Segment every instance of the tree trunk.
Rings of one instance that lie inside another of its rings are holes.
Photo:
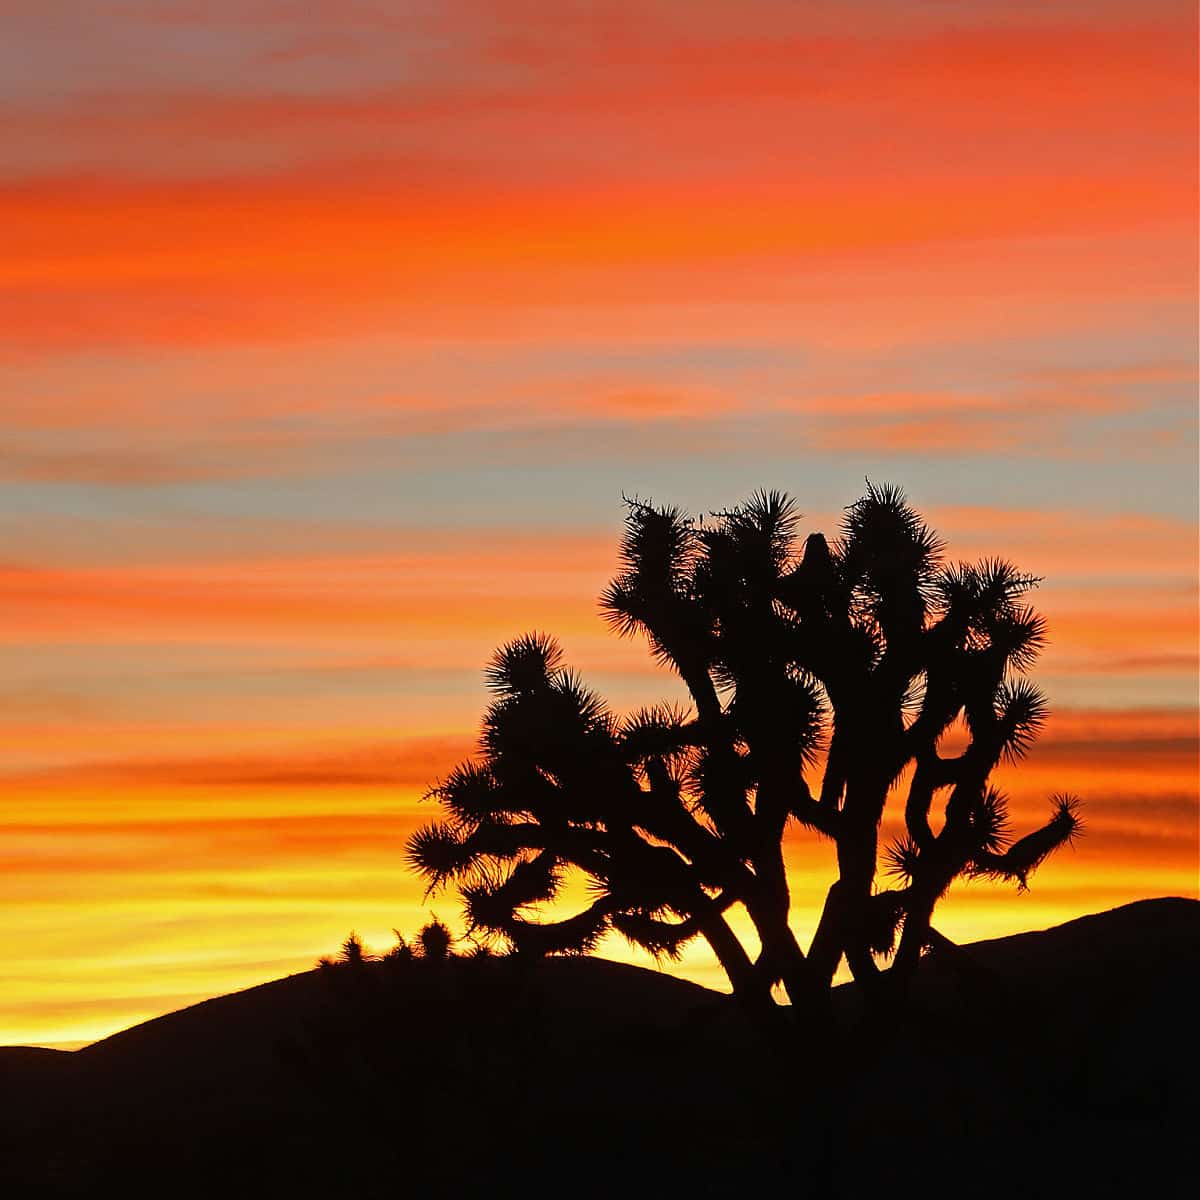
[[[845,828],[838,838],[839,879],[830,887],[809,954],[809,960],[815,975],[825,986],[829,986],[843,953],[856,979],[878,974],[869,947],[869,906],[875,870],[876,832],[873,825],[868,828]]]
[[[723,917],[715,914],[704,921],[701,930],[731,982],[735,999],[757,1022],[775,1019],[777,1006],[772,998],[770,984],[757,969]]]
[[[786,819],[786,814],[779,824],[778,836],[769,838],[758,850],[753,859],[759,894],[747,897],[746,904],[762,945],[763,955],[772,980],[779,979],[796,1014],[806,1020],[826,1021],[828,1017],[828,986],[821,983],[801,949],[789,924],[790,896],[782,850],[782,826]]]
[[[842,908],[844,891],[839,880],[832,884],[827,894],[818,925],[809,949],[808,962],[815,978],[821,986],[827,989],[832,986],[832,981],[843,953],[844,941]]]

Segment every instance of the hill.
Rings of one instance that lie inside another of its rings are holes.
[[[839,989],[845,1071],[833,1089],[807,1087],[803,1042],[797,1059],[744,1026],[728,998],[662,974],[595,959],[475,960],[307,972],[168,1014],[71,1053],[12,1048],[0,1050],[0,1186],[14,1196],[150,1195],[384,1196],[420,1187],[460,1194],[720,1193],[791,1181],[803,1193],[854,1196],[910,1178],[927,1195],[957,1190],[967,1178],[976,1194],[1048,1194],[1067,1188],[1105,1195],[1175,1173],[1171,1144],[1187,1145],[1197,1046],[1193,1012],[1200,1010],[1200,902],[1154,899],[1036,933],[978,943],[924,964],[916,1014],[901,1038],[881,1055],[854,1040],[855,989]]]

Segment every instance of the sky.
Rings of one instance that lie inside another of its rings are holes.
[[[0,747],[0,1043],[78,1044],[190,1002],[307,968],[354,929],[381,949],[429,912],[402,855],[405,836],[434,813],[421,795],[471,749],[486,697],[481,670],[494,647],[531,628],[555,633],[583,675],[621,710],[679,693],[640,646],[609,635],[595,601],[615,569],[625,493],[707,513],[774,486],[795,496],[809,529],[829,531],[869,480],[899,484],[962,559],[1001,553],[1037,575],[1052,642],[1035,673],[1054,714],[1032,757],[1002,780],[1027,827],[1060,789],[1082,795],[1088,835],[1042,868],[1027,896],[976,883],[953,890],[938,912],[943,932],[968,939],[1039,927],[1148,895],[1197,895],[1197,88],[1195,7],[1181,0],[861,0],[850,6],[791,0],[568,0],[0,2]],[[829,875],[829,851],[795,832],[789,842],[799,933],[810,934]],[[677,969],[720,986],[714,963],[698,950]],[[454,923],[454,896],[440,896],[431,909]]]

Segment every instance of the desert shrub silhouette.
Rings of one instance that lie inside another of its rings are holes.
[[[393,929],[393,933],[396,939],[395,943],[383,956],[383,961],[390,966],[401,966],[412,962],[415,957],[415,951],[412,944],[402,935],[398,929]]]
[[[452,950],[454,939],[448,927],[435,917],[420,929],[417,938],[421,958],[428,962],[441,962],[453,956]]]
[[[355,967],[361,966],[367,962],[371,957],[362,940],[355,931],[351,931],[342,944],[338,961],[344,965]]]
[[[435,916],[418,931],[412,940],[406,939],[397,928],[393,930],[396,940],[395,944],[379,957],[379,961],[391,967],[405,966],[416,961],[424,963],[439,963],[455,957],[454,946],[455,938],[448,926]],[[376,956],[370,951],[357,932],[351,931],[342,943],[337,957],[323,956],[317,960],[317,967],[326,971],[338,966],[357,968],[376,960]],[[476,945],[467,957],[482,957],[491,953],[486,946]]]
[[[524,953],[586,953],[611,928],[658,957],[675,958],[690,939],[704,937],[725,970],[736,995],[757,1012],[773,1008],[772,987],[781,982],[793,1005],[822,1011],[842,956],[877,1012],[902,1003],[919,956],[941,937],[931,925],[934,908],[954,880],[965,876],[1014,881],[1023,890],[1033,869],[1080,830],[1075,798],[1055,796],[1047,824],[1019,840],[1010,835],[1005,797],[989,783],[997,763],[1022,757],[1046,718],[1046,700],[1024,676],[1045,641],[1045,621],[1025,601],[1038,580],[997,557],[973,564],[944,562],[941,542],[895,487],[868,485],[867,494],[846,510],[836,539],[812,533],[799,548],[795,504],[780,492],[764,492],[706,521],[638,500],[628,501],[618,574],[600,598],[601,608],[616,633],[645,636],[653,655],[686,685],[689,707],[659,704],[620,718],[565,665],[558,643],[542,633],[526,634],[497,651],[486,670],[494,698],[483,719],[480,756],[461,764],[431,790],[444,816],[413,833],[407,858],[433,891],[452,883],[460,890],[469,931],[492,935]],[[807,953],[793,934],[782,837],[793,821],[836,846],[837,869]],[[901,795],[905,834],[881,852],[879,828],[890,793]],[[573,872],[588,881],[587,902],[566,913],[551,906]],[[753,958],[728,923],[732,906],[744,906],[762,947]],[[949,755],[946,734],[958,730],[965,747]]]

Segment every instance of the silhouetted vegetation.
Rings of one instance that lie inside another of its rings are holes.
[[[453,936],[446,925],[434,918],[421,929],[418,935],[418,941],[421,948],[421,958],[431,962],[444,961],[452,955]]]
[[[933,927],[935,905],[956,878],[1004,879],[1024,891],[1035,868],[1079,831],[1076,800],[1058,796],[1043,828],[1015,838],[991,776],[998,762],[1023,755],[1045,719],[1045,701],[1024,676],[1046,638],[1042,620],[1024,600],[1036,581],[1003,561],[946,564],[938,540],[894,489],[874,488],[848,511],[836,540],[813,534],[799,547],[791,502],[772,492],[705,522],[637,501],[629,504],[620,572],[601,599],[616,630],[646,636],[653,654],[681,677],[691,701],[617,716],[568,669],[550,637],[527,634],[493,656],[481,754],[433,788],[444,814],[411,837],[408,854],[433,888],[457,885],[468,922],[461,939],[436,917],[378,954],[353,930],[318,969],[169,1014],[70,1054],[0,1052],[11,1086],[0,1090],[0,1189],[15,1195],[212,1195],[232,1185],[239,1195],[364,1196],[407,1190],[459,1194],[588,1195],[791,1194],[854,1198],[902,1185],[926,1195],[1010,1196],[1014,1180],[1036,1179],[1035,1194],[1168,1194],[1187,1169],[1194,1067],[1187,1054],[1200,985],[1200,905],[1188,899],[1145,901],[1046,931],[958,949]],[[791,822],[832,843],[838,864],[810,947],[793,936],[782,837]],[[581,956],[611,929],[666,959],[695,937],[712,945],[742,1003],[664,974]],[[903,835],[881,846],[879,824],[891,795],[902,805]],[[728,921],[735,905],[748,912],[760,945],[751,955]],[[857,982],[830,988],[843,955]],[[778,982],[794,1006],[775,1005]]]
[[[420,929],[411,942],[397,930],[393,930],[396,940],[395,944],[378,959],[394,967],[414,962],[439,963],[455,957],[454,947],[455,939],[450,929],[435,916]],[[328,970],[338,966],[356,968],[377,959],[355,931],[351,931],[342,944],[337,959],[324,955],[316,961],[319,969]],[[475,957],[489,953],[488,949],[475,944],[467,957]]]
[[[398,929],[392,929],[396,939],[395,944],[389,949],[383,957],[383,961],[392,965],[400,965],[413,961],[415,954],[413,947],[403,936]]]
[[[1009,880],[1023,890],[1036,866],[1080,831],[1076,800],[1054,796],[1046,825],[1019,839],[1010,833],[1006,799],[989,781],[996,765],[1023,756],[1046,718],[1046,700],[1025,675],[1046,639],[1044,620],[1026,601],[1037,580],[999,557],[972,564],[947,562],[939,539],[895,488],[869,486],[830,542],[817,532],[798,545],[798,515],[790,498],[772,491],[705,521],[636,500],[628,502],[619,573],[600,599],[615,632],[645,637],[653,656],[680,676],[691,702],[686,708],[662,703],[620,718],[565,665],[557,642],[536,632],[499,649],[486,670],[494,699],[483,718],[481,756],[460,765],[432,790],[445,815],[412,835],[407,854],[432,889],[457,884],[470,933],[490,934],[524,954],[583,953],[612,928],[659,958],[674,958],[692,938],[705,938],[747,1006],[766,1013],[778,982],[798,1011],[826,1013],[832,977],[843,956],[875,1012],[901,1006],[923,950],[944,940],[931,923],[936,904],[957,878]],[[838,867],[807,952],[793,934],[782,838],[790,822],[835,843]],[[587,877],[589,901],[571,912],[547,911],[573,872]],[[901,799],[905,834],[881,850],[878,831],[890,794]],[[727,918],[739,904],[749,914],[762,949],[752,958]]]
[[[360,1197],[402,1193],[464,1196],[583,1197],[815,1195],[839,1200],[910,1191],[924,1197],[1098,1196],[1175,1196],[1194,1167],[1195,1013],[1200,1002],[1200,903],[1165,899],[1138,903],[1052,929],[973,945],[965,951],[987,979],[990,1002],[982,1005],[934,955],[916,973],[912,1017],[900,1038],[849,1059],[830,1080],[814,1079],[808,1051],[786,1057],[723,996],[664,974],[593,958],[457,955],[439,964],[395,969],[384,960],[296,975],[157,1018],[74,1053],[0,1047],[0,1195],[16,1197],[173,1196]],[[837,1026],[854,1037],[859,988],[850,984],[831,993]]]
[[[370,955],[357,933],[352,931],[342,944],[340,955],[340,962],[349,966],[360,966],[369,959]]]

